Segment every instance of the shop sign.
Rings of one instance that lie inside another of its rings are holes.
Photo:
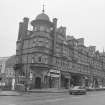
[[[55,74],[50,74],[51,77],[59,77],[59,75]]]
[[[55,77],[59,77],[60,75],[60,71],[52,69],[48,72],[48,76]]]
[[[55,73],[59,74],[61,72],[58,70],[51,69],[50,72],[51,73]]]
[[[47,76],[54,77],[59,77],[59,74],[50,73],[50,71],[47,75]]]

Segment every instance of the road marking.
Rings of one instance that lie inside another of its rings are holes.
[[[43,100],[39,100],[28,102],[26,103],[30,105],[30,103],[33,104],[34,103],[38,103],[42,104],[44,102],[55,102],[63,100],[65,100],[65,98],[60,98],[56,99],[51,99]],[[25,103],[25,102],[24,101],[24,103]]]
[[[100,96],[105,95],[105,93],[101,93],[103,94],[92,94],[88,96]]]
[[[59,98],[55,99],[51,99],[43,100],[38,100],[31,102],[33,101],[29,102],[27,103],[32,103],[30,104],[34,103],[38,103],[49,102],[53,102],[62,101],[66,99],[64,98]],[[77,96],[79,97],[75,96],[77,97],[71,97],[72,98],[81,98],[83,96]],[[71,102],[74,103],[79,103],[77,102]],[[70,98],[70,97],[69,97],[69,98]]]
[[[53,103],[58,101],[62,101],[62,102],[67,99],[64,98],[60,98],[56,99],[52,99],[48,100],[50,99],[44,100],[40,100],[28,102],[26,103],[30,105],[31,104],[44,104],[48,102],[50,103],[54,102]],[[70,102],[71,105],[74,104],[79,104],[81,102],[77,101],[73,101],[75,102]],[[76,96],[76,98],[77,98],[77,97]]]
[[[73,98],[81,98],[83,96],[73,96],[75,97],[70,97]]]
[[[64,100],[64,98],[60,98],[56,99],[44,100],[44,102],[54,102],[62,100]]]
[[[17,105],[15,104],[8,104],[11,105]]]
[[[58,101],[65,100],[65,98],[60,98],[56,99],[53,99],[41,100],[36,101],[39,102],[39,101],[42,102],[40,101],[44,102],[42,101],[47,102],[54,102]],[[75,97],[71,97],[72,98],[80,98],[84,96],[73,96]],[[70,98],[70,97],[69,97],[69,98]]]

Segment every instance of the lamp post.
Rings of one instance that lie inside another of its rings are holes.
[[[27,60],[26,71],[25,78],[26,76],[25,81],[25,92],[27,92],[28,82],[28,53],[27,55]]]

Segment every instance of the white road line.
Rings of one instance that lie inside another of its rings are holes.
[[[43,100],[39,100],[28,102],[26,103],[30,105],[31,102],[31,104],[35,103],[38,104],[36,103],[40,104],[38,103],[42,104],[44,102],[55,102],[65,100],[65,98],[60,98],[56,99],[51,99]],[[25,103],[25,102],[24,101],[24,103]]]
[[[103,94],[92,94],[88,96],[100,96],[105,95],[105,93],[101,93]]]
[[[17,105],[15,104],[8,104],[11,105]]]
[[[32,103],[30,104],[34,103],[38,103],[49,102],[53,102],[62,101],[66,99],[64,98],[60,98],[56,99],[52,99],[42,100],[38,100],[31,102],[33,101],[29,102],[27,103]],[[81,98],[79,97],[70,97],[73,98]],[[78,102],[74,102],[72,103],[76,103]]]
[[[84,96],[73,96],[75,97],[70,97],[73,98],[80,98]]]
[[[44,100],[44,102],[54,102],[64,100],[64,98],[59,98],[57,99],[56,99]]]

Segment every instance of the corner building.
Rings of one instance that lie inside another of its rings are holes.
[[[37,16],[36,16],[35,20],[30,21],[29,23],[29,18],[24,17],[23,22],[19,22],[19,29],[18,38],[16,44],[17,45],[16,52],[16,63],[15,67],[16,77],[16,82],[19,83],[25,83],[21,81],[21,77],[24,77],[25,81],[33,88],[68,88],[73,85],[83,85],[88,86],[94,83],[93,77],[95,76],[91,73],[93,73],[91,69],[93,67],[90,63],[89,65],[89,60],[91,61],[92,57],[89,58],[88,56],[90,52],[89,48],[85,47],[83,43],[83,38],[81,39],[74,39],[76,38],[70,36],[66,36],[66,27],[57,27],[57,20],[55,17],[51,22],[48,16],[43,11],[42,13]],[[102,85],[105,78],[105,71],[103,67],[100,62],[100,71],[103,76],[99,75],[98,77],[100,77],[101,85]],[[29,31],[28,26],[30,23],[31,25],[33,29]],[[105,57],[104,58],[102,54],[102,59],[103,57],[105,62]],[[83,51],[84,53],[80,52]]]

